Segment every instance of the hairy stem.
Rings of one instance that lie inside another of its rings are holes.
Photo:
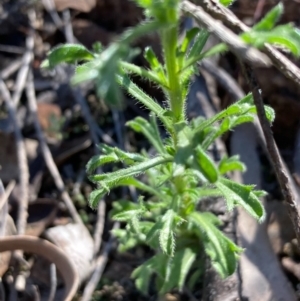
[[[179,75],[177,71],[178,67],[176,54],[177,46],[177,42],[178,32],[177,25],[164,29],[162,33],[162,43],[164,51],[165,60],[168,80],[169,92],[169,99],[171,110],[173,114],[174,122],[184,121],[184,114],[183,105],[182,94]]]

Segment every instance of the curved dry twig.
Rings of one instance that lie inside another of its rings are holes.
[[[36,254],[42,256],[51,262],[55,264],[64,281],[65,286],[64,301],[71,301],[77,290],[79,283],[79,279],[75,269],[72,263],[60,249],[53,244],[45,240],[41,239],[32,236],[20,235],[15,236],[11,236],[0,238],[0,252],[20,250],[24,252],[28,252]]]

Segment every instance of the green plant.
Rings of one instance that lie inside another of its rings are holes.
[[[115,42],[105,49],[98,46],[93,52],[80,45],[62,45],[51,51],[43,66],[52,67],[62,62],[77,64],[76,72],[72,80],[74,85],[87,80],[95,80],[97,93],[112,105],[120,105],[120,86],[128,93],[150,111],[149,120],[139,117],[127,123],[130,128],[146,137],[158,153],[152,158],[147,152],[129,153],[117,148],[106,145],[100,145],[101,155],[93,157],[86,166],[91,180],[99,187],[90,194],[89,204],[96,209],[99,201],[113,188],[121,186],[134,186],[144,194],[137,203],[126,200],[115,201],[111,213],[112,219],[126,223],[126,227],[112,232],[120,241],[119,250],[124,251],[140,244],[150,246],[154,251],[154,256],[135,269],[132,275],[138,288],[146,294],[152,274],[156,275],[156,287],[160,295],[174,288],[182,289],[188,275],[199,262],[198,254],[203,251],[210,257],[213,265],[222,277],[226,277],[234,272],[238,257],[243,250],[223,234],[219,227],[221,223],[217,217],[209,212],[200,212],[196,208],[204,197],[224,197],[228,210],[240,205],[259,221],[263,221],[265,212],[259,198],[266,194],[251,185],[243,185],[228,179],[227,174],[235,170],[243,172],[246,168],[237,156],[223,158],[218,162],[214,162],[207,152],[210,145],[219,137],[242,123],[253,122],[256,112],[251,93],[245,97],[209,119],[199,118],[189,122],[185,115],[186,97],[189,91],[190,78],[196,72],[195,63],[205,58],[228,50],[226,45],[222,43],[206,51],[202,51],[210,34],[204,29],[194,28],[188,31],[180,44],[178,38],[180,11],[180,0],[134,0],[145,10],[146,20],[138,26],[127,31]],[[262,47],[265,42],[278,44],[287,48],[295,55],[299,55],[299,33],[290,25],[275,26],[283,10],[280,3],[249,32],[240,36],[244,41],[257,47]],[[148,47],[143,54],[149,65],[148,69],[137,66],[128,61],[138,52],[130,48],[130,44],[134,39],[154,31],[159,32],[163,53],[163,63],[159,61],[152,49]],[[140,76],[161,88],[165,96],[165,104],[162,105],[145,93],[130,78],[131,74]],[[91,174],[99,167],[105,164],[122,162],[126,167],[110,173]],[[274,119],[274,111],[266,105],[266,114],[271,123]],[[168,133],[167,139],[162,139],[160,128]],[[231,1],[220,0],[225,5],[229,5]]]

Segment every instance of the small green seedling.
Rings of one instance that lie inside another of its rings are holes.
[[[185,109],[192,75],[196,73],[196,63],[208,57],[228,50],[224,43],[207,50],[203,50],[210,33],[203,28],[194,28],[186,32],[185,38],[179,43],[180,0],[134,0],[144,9],[146,20],[137,26],[128,30],[115,42],[105,49],[99,47],[93,52],[80,45],[67,45],[60,46],[51,51],[43,66],[52,67],[61,62],[76,64],[76,72],[72,79],[73,85],[88,80],[94,80],[98,95],[112,105],[119,105],[121,100],[121,87],[150,112],[148,120],[138,117],[128,122],[127,126],[136,132],[144,135],[156,152],[156,156],[149,156],[147,152],[131,153],[104,144],[99,146],[101,154],[92,158],[87,165],[87,171],[90,175],[90,180],[98,187],[90,194],[89,205],[96,209],[99,201],[114,188],[122,186],[135,186],[140,192],[141,196],[137,203],[127,200],[114,201],[110,215],[113,220],[125,223],[126,227],[112,231],[120,242],[119,250],[124,251],[140,245],[146,245],[153,249],[153,256],[133,271],[132,276],[136,285],[143,293],[147,294],[150,281],[155,274],[156,288],[159,294],[163,294],[175,288],[181,290],[188,279],[192,279],[199,274],[199,260],[202,254],[209,256],[214,267],[224,279],[235,271],[238,258],[243,250],[220,231],[221,222],[213,213],[198,211],[199,204],[204,198],[223,197],[229,211],[240,205],[261,223],[265,217],[265,211],[259,198],[265,195],[264,191],[256,190],[254,186],[236,183],[228,178],[228,174],[233,171],[245,171],[246,167],[237,156],[223,158],[216,163],[207,151],[217,138],[241,124],[254,121],[256,110],[251,93],[245,97],[209,119],[199,118],[191,122],[187,120]],[[285,47],[295,55],[299,55],[300,43],[298,31],[291,25],[274,26],[284,10],[280,3],[248,32],[241,35],[243,41],[261,48],[265,42],[278,44]],[[152,32],[158,32],[161,40],[163,61],[161,62],[149,46],[144,51],[144,56],[150,68],[143,68],[130,63],[130,59],[137,53],[129,44],[139,37]],[[160,103],[147,94],[131,80],[131,75],[139,76],[160,88],[166,96]],[[93,174],[97,168],[109,163],[121,163],[126,167],[109,173]],[[267,117],[271,124],[275,117],[274,112],[270,107],[265,106]],[[221,0],[222,5],[230,5],[231,1]],[[167,132],[167,138],[162,139],[161,131]]]

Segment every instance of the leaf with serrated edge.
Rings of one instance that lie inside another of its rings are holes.
[[[175,240],[173,231],[174,225],[175,212],[174,211],[170,209],[165,214],[162,218],[161,223],[161,227],[159,233],[159,240],[162,251],[170,256],[174,256],[175,246]]]
[[[219,189],[222,193],[227,202],[228,210],[232,210],[235,205],[240,205],[251,215],[257,219],[261,222],[265,219],[265,211],[263,206],[261,202],[256,195],[252,191],[253,187],[248,186],[240,184],[224,178],[220,178],[220,180],[215,184]]]

